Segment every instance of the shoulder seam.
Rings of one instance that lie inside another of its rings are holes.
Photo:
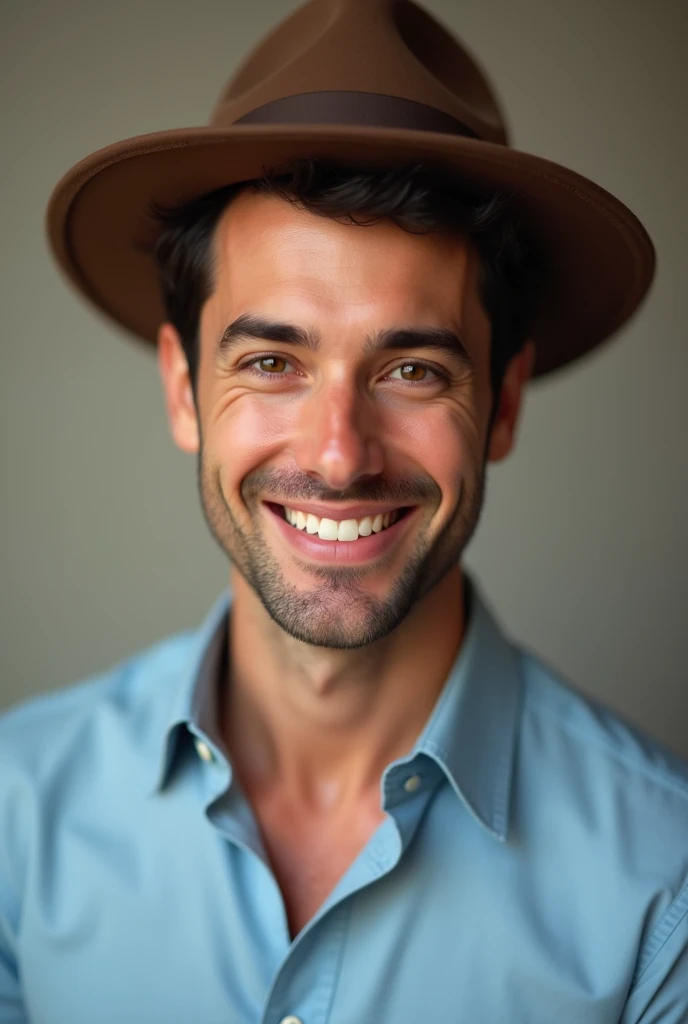
[[[688,914],[688,881],[684,886],[675,899],[670,905],[660,919],[648,940],[646,945],[639,958],[633,980],[632,987],[637,984],[678,926],[683,918]]]
[[[7,707],[0,709],[0,726],[31,714],[73,715],[73,702],[79,701],[78,711],[89,710],[102,704],[128,677],[130,673],[149,668],[148,662],[167,649],[193,639],[194,630],[185,630],[168,636],[122,658],[110,665],[91,674],[25,696]]]
[[[688,783],[683,783],[675,777],[666,773],[659,768],[649,766],[629,758],[612,746],[604,743],[581,730],[571,723],[563,719],[559,713],[543,704],[539,704],[536,709],[545,713],[556,720],[560,728],[610,756],[620,763],[643,774],[652,780],[665,786],[688,800]],[[610,708],[608,713],[615,714]],[[526,705],[529,700],[526,696]]]

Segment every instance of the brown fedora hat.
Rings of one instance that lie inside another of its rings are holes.
[[[426,161],[448,167],[469,187],[505,190],[545,265],[541,306],[532,334],[537,347],[535,377],[565,365],[604,341],[631,316],[650,287],[655,265],[653,245],[641,224],[626,206],[591,181],[557,164],[510,148],[500,110],[489,82],[460,43],[425,10],[409,0],[310,0],[269,33],[245,60],[220,97],[208,126],[157,132],[117,142],[83,159],[61,179],[50,198],[46,225],[55,256],[79,291],[119,324],[146,342],[153,342],[165,314],[152,250],[155,228],[150,204],[168,205],[189,200],[221,186],[255,178],[295,158],[314,157],[373,167]]]

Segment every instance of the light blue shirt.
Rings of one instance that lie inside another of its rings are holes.
[[[166,640],[94,679],[21,705],[0,718],[0,1021],[47,1024],[396,1024],[676,1024],[688,1022],[688,766],[570,687],[542,663],[506,639],[473,586],[470,619],[462,649],[411,755],[389,764],[380,781],[385,820],[301,934],[291,941],[280,892],[266,858],[252,812],[237,786],[217,732],[215,698],[225,641],[229,595],[223,595],[200,630]]]

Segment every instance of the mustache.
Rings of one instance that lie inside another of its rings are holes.
[[[283,504],[305,500],[333,503],[340,502],[392,502],[398,505],[414,504],[424,502],[440,502],[442,492],[434,480],[423,474],[398,476],[390,479],[380,476],[367,480],[362,480],[344,491],[325,488],[313,478],[299,472],[263,468],[253,472],[244,479],[241,486],[242,497],[247,504],[252,500],[265,497]]]

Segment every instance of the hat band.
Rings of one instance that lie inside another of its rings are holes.
[[[271,101],[247,113],[237,120],[235,124],[288,124],[353,125],[439,132],[479,139],[479,135],[465,124],[443,111],[425,104],[399,97],[356,91],[322,91],[294,95]]]

